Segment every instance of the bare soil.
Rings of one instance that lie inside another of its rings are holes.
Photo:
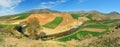
[[[104,29],[93,28],[84,28],[83,30],[95,32],[104,32],[106,30]]]

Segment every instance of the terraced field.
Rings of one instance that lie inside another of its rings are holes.
[[[101,23],[97,24],[95,23],[89,24],[91,23],[85,23],[85,25],[80,27],[82,28],[79,29],[79,30],[72,34],[67,36],[62,37],[57,39],[59,41],[66,41],[74,39],[78,39],[82,40],[89,37],[93,36],[97,36],[95,37],[102,35],[103,35],[107,32],[109,32],[108,27],[109,29],[109,26],[104,24],[99,24]],[[91,30],[88,29],[89,27],[90,29]],[[98,30],[99,30],[99,31],[98,32]]]
[[[20,16],[17,18],[13,20],[21,20],[26,18],[32,14],[29,13],[26,13],[22,14],[18,14],[14,16]]]
[[[62,22],[63,18],[64,17],[56,17],[54,20],[42,26],[45,26],[43,27],[54,29],[55,28]]]
[[[81,17],[77,14],[71,14],[71,15],[74,19],[78,19],[78,17]]]
[[[86,28],[95,28],[106,29],[110,26],[102,24],[101,24],[89,24],[83,27]]]

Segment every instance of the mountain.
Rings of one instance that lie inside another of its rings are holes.
[[[107,14],[110,15],[120,16],[120,13],[119,13],[115,11],[111,12]]]
[[[44,9],[35,9],[24,12],[25,13],[51,13],[49,12],[54,13],[61,13],[59,11],[47,9],[46,8]]]

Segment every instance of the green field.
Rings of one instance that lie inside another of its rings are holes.
[[[44,27],[53,29],[57,27],[63,20],[63,17],[56,17],[54,20],[42,26],[44,26]]]
[[[92,17],[95,15],[91,14],[88,14],[90,15],[86,16],[87,18],[92,20]]]
[[[77,14],[71,14],[71,15],[74,19],[78,19],[78,17],[81,17]]]
[[[68,41],[72,39],[81,39],[82,40],[90,36],[95,36],[96,37],[101,36],[107,33],[108,31],[109,33],[109,28],[111,28],[111,23],[115,24],[113,23],[118,22],[120,21],[120,19],[116,19],[106,20],[99,21],[93,20],[92,19],[93,14],[92,16],[91,14],[86,17],[92,20],[89,21],[88,21],[83,25],[82,25],[80,29],[74,33],[70,35],[58,38],[56,39],[59,41]],[[105,31],[103,32],[95,32],[83,30],[81,30],[85,28],[94,28],[101,29],[105,29]],[[112,25],[112,27],[113,27],[113,26]]]
[[[99,33],[101,32],[94,32],[82,30],[80,30],[70,35],[56,39],[59,41],[68,41],[74,39],[81,39],[82,40],[90,36],[99,36],[104,34],[110,30],[105,29],[107,30],[106,31]]]
[[[24,19],[31,15],[30,13],[24,13],[23,14],[19,14],[15,15],[20,17],[17,18],[13,20],[19,20]]]
[[[2,42],[4,40],[5,36],[1,35],[0,36],[0,42]]]
[[[105,24],[96,23],[98,24],[94,23],[91,22],[92,23],[88,22],[90,23],[85,23],[85,25],[80,27],[82,28],[79,29],[79,30],[72,34],[67,36],[61,37],[56,40],[61,41],[68,41],[72,39],[76,39],[80,38],[82,40],[90,36],[97,36],[95,37],[105,34],[105,33],[110,31],[108,29],[109,27],[109,26]],[[94,28],[103,29],[107,29],[103,32],[95,32],[83,30],[81,30],[85,28]]]
[[[109,26],[104,24],[89,24],[83,27],[86,28],[96,28],[105,29],[109,28]]]
[[[120,19],[115,19],[111,20],[107,20],[103,21],[104,24],[115,23],[116,22],[120,22]]]

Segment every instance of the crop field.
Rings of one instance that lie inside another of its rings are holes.
[[[44,27],[53,29],[57,27],[63,20],[63,17],[56,17],[54,20],[42,26],[44,26]]]
[[[56,39],[59,41],[68,41],[74,39],[81,39],[82,40],[90,36],[99,36],[109,31],[107,30],[103,32],[95,32],[82,30],[80,30],[70,35]]]
[[[62,37],[57,39],[59,41],[68,41],[74,39],[78,39],[82,40],[90,36],[97,36],[95,37],[102,35],[103,35],[107,32],[109,32],[108,27],[109,29],[109,26],[105,24],[101,24],[91,23],[93,24],[86,23],[86,25],[85,26],[81,26],[81,28],[79,30],[72,34],[67,36]],[[88,29],[86,28],[90,28],[90,30]],[[101,31],[96,31],[99,30]],[[92,30],[93,29],[95,30]]]
[[[92,20],[92,18],[94,15],[93,14],[89,14],[87,17],[87,18]]]
[[[74,19],[78,19],[79,15],[75,14],[71,14],[71,15]]]
[[[30,13],[26,13],[22,14],[18,14],[15,16],[21,16],[13,20],[19,20],[24,19],[31,15]]]
[[[83,27],[86,28],[95,28],[106,29],[110,26],[102,24],[101,24],[89,24]]]
[[[102,22],[105,24],[106,24],[118,22],[120,21],[120,19],[116,19],[112,20],[106,20]]]

